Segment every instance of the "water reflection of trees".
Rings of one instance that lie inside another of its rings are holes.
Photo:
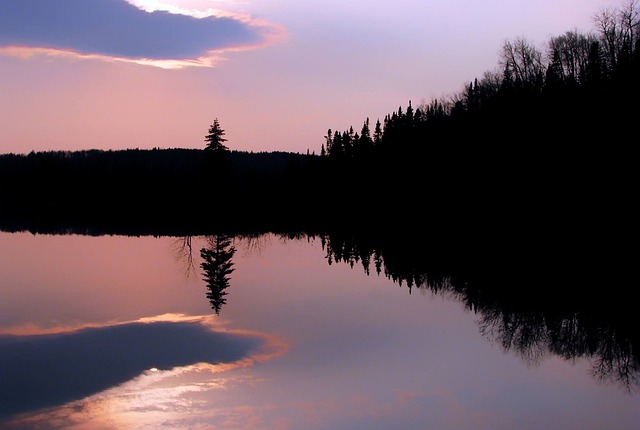
[[[233,241],[233,236],[226,234],[217,234],[203,237],[205,245],[200,250],[201,263],[199,264],[202,278],[207,288],[206,296],[209,300],[212,310],[219,315],[221,308],[226,302],[227,289],[230,285],[230,274],[234,271],[232,259],[236,251]],[[201,239],[191,236],[175,237],[172,245],[176,261],[184,267],[184,276],[189,278],[197,273],[195,258],[193,254],[195,240]]]
[[[592,374],[600,380],[615,382],[630,391],[637,391],[640,386],[640,363],[638,355],[633,349],[634,340],[628,327],[619,327],[602,319],[597,320],[592,313],[576,312],[559,315],[547,310],[527,313],[507,312],[497,308],[480,308],[480,331],[488,338],[499,343],[505,350],[517,353],[528,363],[537,363],[550,353],[557,356],[570,360],[580,357],[587,357],[593,360]]]
[[[173,249],[175,258],[177,262],[184,266],[184,275],[188,278],[197,272],[196,271],[193,253],[193,243],[192,245],[193,237],[191,236],[176,237],[173,242]]]
[[[203,279],[205,282],[208,290],[207,295],[211,306],[215,313],[219,315],[221,307],[226,303],[227,288],[230,286],[230,274],[234,271],[232,259],[236,251],[232,241],[232,236],[221,234],[206,237],[206,246],[200,249],[200,255],[203,261],[200,265],[203,272]]]
[[[227,302],[226,297],[231,281],[230,275],[234,272],[233,258],[237,251],[236,245],[241,245],[245,253],[260,253],[270,243],[271,235],[257,232],[242,233],[244,234],[219,233],[200,237],[186,236],[174,238],[172,245],[176,261],[184,267],[184,274],[188,279],[196,272],[195,259],[193,253],[194,241],[203,240],[205,245],[200,250],[200,259],[201,276],[207,287],[207,297],[214,312],[219,315],[222,307]],[[311,236],[297,232],[279,234],[279,238],[286,241],[296,239],[311,238]]]
[[[451,249],[436,241],[430,243],[435,249],[429,249],[429,240],[409,235],[405,237],[391,236],[372,237],[333,233],[322,237],[322,243],[329,263],[342,262],[354,267],[359,263],[368,275],[373,267],[378,275],[383,275],[401,285],[407,285],[409,293],[414,288],[425,289],[436,293],[454,297],[479,316],[479,328],[483,336],[531,364],[540,363],[546,356],[553,355],[569,360],[588,358],[593,363],[592,372],[598,380],[616,383],[630,391],[640,390],[640,356],[633,346],[639,344],[638,326],[632,303],[615,273],[609,273],[610,282],[602,282],[593,266],[585,265],[582,270],[590,272],[597,283],[586,283],[584,274],[576,273],[573,265],[543,264],[529,253],[521,253],[513,249],[503,254],[462,251],[454,257]]]
[[[417,289],[447,296],[459,301],[470,311],[478,315],[478,326],[482,335],[511,353],[518,354],[527,364],[538,364],[551,354],[569,360],[587,358],[593,363],[592,372],[597,379],[618,384],[632,392],[640,389],[640,357],[634,346],[640,342],[633,302],[626,297],[623,284],[616,284],[621,279],[610,274],[612,281],[606,284],[592,267],[589,273],[600,285],[585,283],[585,276],[572,272],[577,269],[568,264],[563,271],[550,260],[545,265],[531,254],[508,246],[505,253],[485,252],[453,237],[449,239],[437,236],[425,237],[417,233],[411,234],[380,230],[373,234],[339,232],[306,234],[299,233],[261,234],[218,234],[203,237],[204,245],[200,251],[202,276],[207,288],[207,297],[216,315],[226,303],[237,243],[248,252],[259,252],[274,236],[284,240],[319,238],[329,264],[344,263],[352,267],[361,266],[366,274],[384,276],[401,286],[406,286],[409,293]],[[176,239],[174,246],[187,268],[194,266],[191,237]],[[539,254],[548,258],[551,250]]]

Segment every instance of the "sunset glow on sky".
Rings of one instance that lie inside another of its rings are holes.
[[[318,152],[327,129],[359,128],[368,116],[373,121],[412,101],[416,104],[459,91],[463,85],[497,66],[499,49],[504,41],[523,36],[542,49],[550,37],[575,29],[586,32],[593,29],[592,16],[603,8],[621,6],[617,0],[536,0],[516,3],[504,0],[444,2],[409,0],[385,1],[350,1],[156,0],[3,0],[0,6],[0,152],[26,153],[30,151],[139,148],[203,148],[206,129],[218,117],[232,150]]]

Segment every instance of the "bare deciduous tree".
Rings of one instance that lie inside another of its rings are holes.
[[[568,80],[577,83],[582,83],[589,67],[592,56],[591,51],[593,43],[598,40],[593,34],[581,34],[575,30],[556,37],[552,37],[549,42],[548,49],[546,54],[549,62],[551,63],[558,78],[564,81]]]
[[[538,78],[544,73],[543,53],[524,37],[519,37],[512,41],[506,41],[502,48],[500,58],[500,64],[503,70],[510,70],[513,75],[514,83],[525,86],[534,84]]]
[[[640,2],[637,0],[627,0],[621,8],[604,8],[594,15],[593,19],[605,50],[607,62],[610,68],[615,68],[621,58],[625,57],[629,58],[633,53],[638,37],[638,27],[640,23]]]

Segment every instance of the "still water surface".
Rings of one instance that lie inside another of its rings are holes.
[[[550,355],[526,361],[481,335],[478,316],[451,297],[400,285],[382,275],[365,273],[361,266],[339,263],[329,264],[320,239],[287,240],[269,234],[250,241],[236,241],[229,289],[219,313],[212,310],[201,271],[199,250],[207,245],[205,238],[192,238],[190,255],[182,238],[60,235],[34,235],[27,233],[0,233],[0,429],[411,429],[637,429],[640,425],[640,396],[592,376],[593,363],[584,358],[569,361]]]

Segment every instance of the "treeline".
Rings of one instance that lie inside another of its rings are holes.
[[[466,84],[461,91],[448,97],[425,102],[415,108],[410,101],[406,108],[400,107],[374,124],[367,118],[358,132],[353,126],[343,131],[329,129],[320,153],[334,160],[367,161],[372,156],[427,154],[432,146],[449,146],[452,142],[466,147],[478,145],[485,149],[496,143],[522,147],[528,144],[551,144],[565,146],[593,143],[602,144],[604,140],[625,136],[628,143],[635,141],[627,131],[637,118],[637,99],[640,92],[640,3],[636,0],[628,0],[621,9],[605,9],[594,16],[595,31],[583,34],[575,30],[551,38],[543,52],[523,37],[503,43],[497,68]]]
[[[640,94],[639,2],[632,0],[620,9],[602,11],[593,18],[597,28],[591,34],[571,31],[548,40],[546,51],[541,51],[523,37],[504,43],[497,68],[465,85],[461,91],[449,97],[437,99],[414,106],[411,102],[373,123],[367,118],[360,129],[328,130],[320,153],[333,162],[334,177],[343,182],[365,177],[374,185],[388,192],[392,189],[418,183],[428,196],[439,197],[432,192],[450,187],[470,198],[488,191],[512,191],[501,189],[509,180],[527,192],[545,185],[544,193],[554,188],[553,183],[566,184],[569,177],[576,176],[596,187],[603,175],[608,184],[612,173],[622,183],[633,166],[630,161],[639,134],[634,127],[640,112],[637,101]]]
[[[282,152],[254,153],[229,150],[221,166],[206,150],[186,149],[157,149],[149,150],[131,149],[112,151],[91,150],[85,151],[55,151],[0,155],[0,219],[5,230],[35,229],[43,231],[68,228],[100,231],[119,230],[123,232],[158,232],[166,234],[207,233],[210,229],[237,228],[255,229],[274,223],[295,223],[296,219],[282,216],[290,212],[293,200],[303,207],[311,201],[305,190],[313,180],[314,162],[320,157]]]
[[[360,129],[328,130],[320,154],[329,166],[326,173],[326,186],[352,196],[360,205],[376,211],[376,206],[390,207],[391,216],[405,217],[458,232],[462,229],[482,236],[481,241],[495,236],[498,245],[562,240],[563,244],[583,244],[585,235],[590,234],[594,242],[610,247],[616,237],[625,241],[636,213],[633,195],[637,194],[636,161],[640,88],[639,3],[633,0],[621,8],[602,11],[593,18],[597,29],[589,33],[569,31],[548,41],[546,50],[540,50],[524,38],[504,42],[497,68],[464,85],[459,93],[414,106],[411,102],[374,123],[367,118]],[[334,212],[335,218],[348,217],[349,213]],[[379,216],[378,223],[386,222],[385,216]]]

